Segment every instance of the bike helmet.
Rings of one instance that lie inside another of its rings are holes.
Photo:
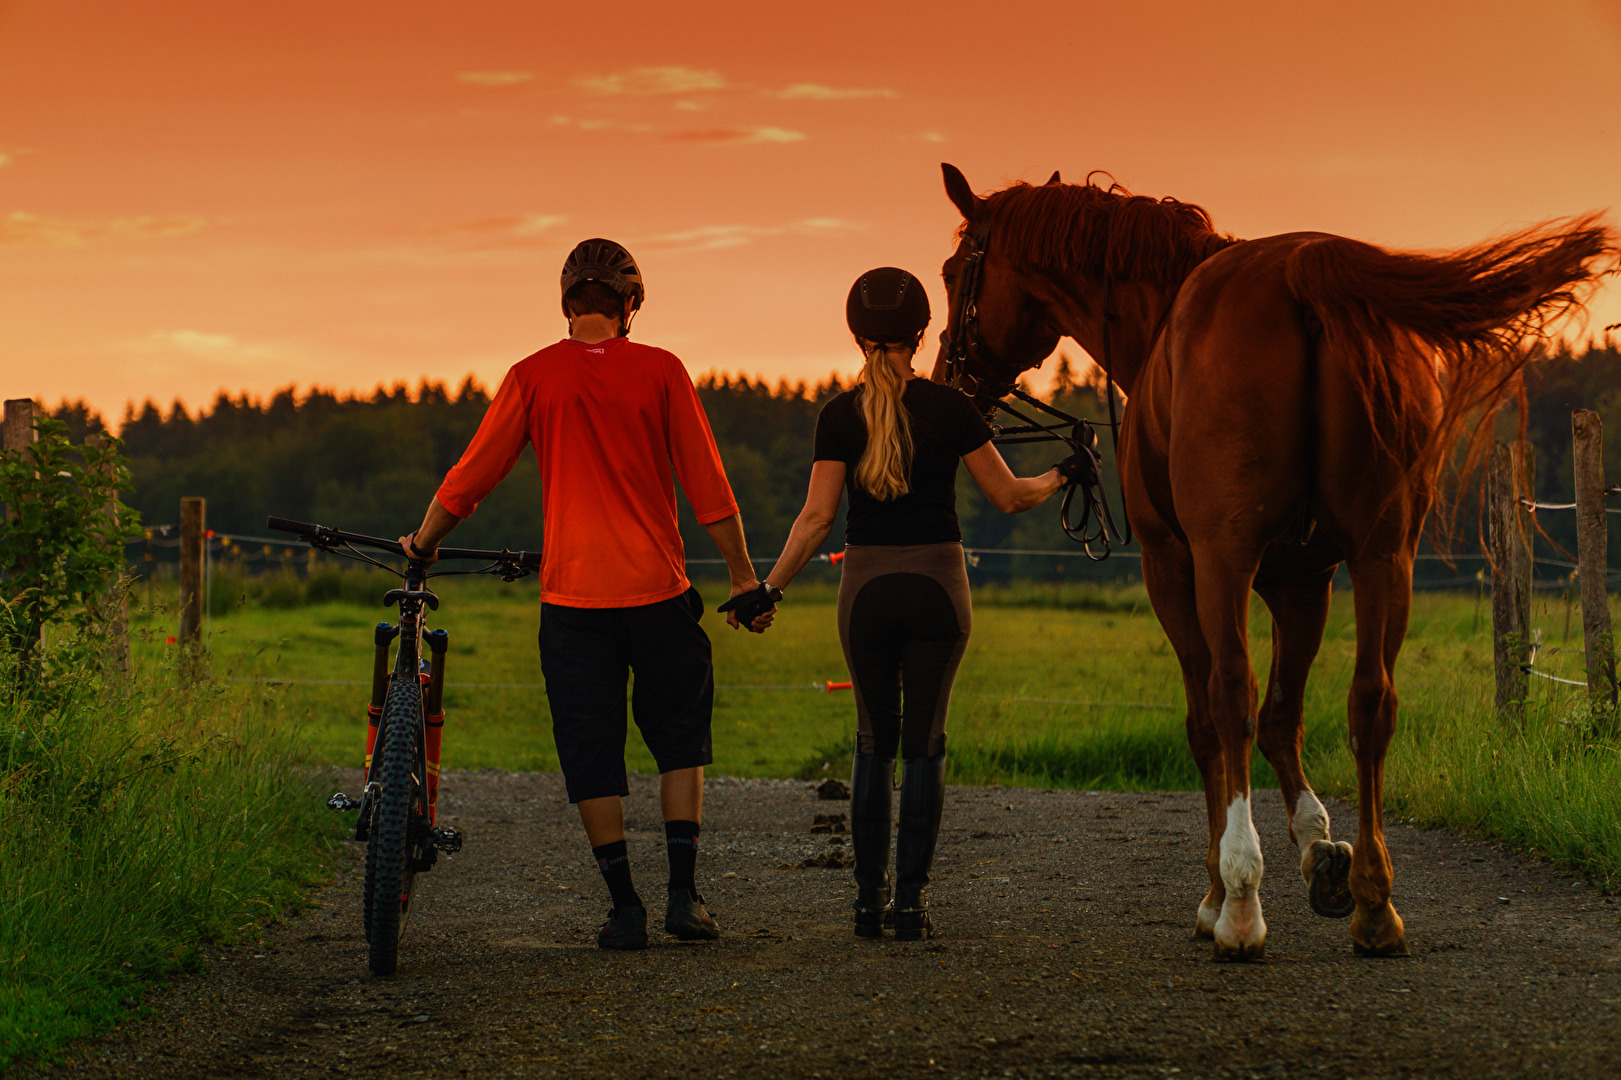
[[[851,288],[847,301],[847,322],[851,332],[861,338],[878,343],[911,342],[927,327],[931,317],[929,303],[924,286],[914,275],[902,269],[882,266],[860,276]]]
[[[562,292],[565,297],[574,286],[587,281],[600,282],[631,302],[632,312],[639,309],[646,295],[639,270],[632,256],[622,245],[606,239],[594,238],[580,242],[566,258],[561,275]]]

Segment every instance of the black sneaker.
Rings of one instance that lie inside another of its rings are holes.
[[[720,936],[718,925],[706,909],[702,896],[695,891],[682,888],[670,889],[665,926],[665,931],[681,940],[717,940]]]
[[[597,942],[600,949],[623,951],[646,949],[648,943],[646,924],[647,919],[645,908],[641,906],[627,907],[611,909],[608,919],[599,930]]]

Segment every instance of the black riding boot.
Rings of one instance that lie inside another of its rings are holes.
[[[890,879],[888,870],[891,823],[891,795],[893,760],[859,752],[854,755],[851,788],[851,840],[855,860],[854,877],[859,889],[855,905],[855,932],[859,937],[879,938],[891,912]]]
[[[932,931],[924,897],[942,815],[945,781],[945,754],[933,757],[905,759],[903,771],[897,840],[896,887],[894,926],[896,940],[917,940],[930,936]]]

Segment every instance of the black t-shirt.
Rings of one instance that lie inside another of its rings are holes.
[[[846,485],[849,498],[846,539],[851,545],[908,545],[960,542],[961,535],[955,509],[955,482],[959,459],[992,439],[991,428],[965,394],[922,377],[907,381],[901,401],[910,419],[913,450],[908,493],[891,501],[878,500],[857,486],[854,473],[867,444],[867,433],[860,401],[861,388],[837,395],[821,410],[815,435],[814,460],[842,461],[847,466]]]

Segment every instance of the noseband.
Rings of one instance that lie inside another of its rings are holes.
[[[982,338],[977,315],[977,304],[989,234],[988,224],[974,225],[965,236],[968,248],[957,284],[957,295],[948,329],[942,333],[947,384],[959,389],[992,415],[999,409],[1023,423],[1005,428],[992,421],[993,441],[1001,445],[1059,441],[1069,446],[1073,453],[1090,455],[1098,466],[1097,435],[1091,423],[1044,402],[1020,389],[1012,380],[985,390],[978,379],[966,369],[971,354],[978,358],[980,370],[1007,371],[1007,367]],[[1107,558],[1114,545],[1131,543],[1130,523],[1122,531],[1115,523],[1101,484],[1101,474],[1096,482],[1080,482],[1067,487],[1061,507],[1060,524],[1067,537],[1081,544],[1087,557],[1097,562]],[[1107,381],[1107,398],[1118,471],[1118,429],[1110,338],[1112,283],[1108,260],[1113,221],[1112,207],[1108,219],[1104,257],[1102,359]],[[1019,411],[1004,399],[1010,396],[1059,420],[1048,425]],[[1081,521],[1073,526],[1070,521],[1071,505],[1077,488],[1085,488]],[[1102,544],[1102,554],[1094,554],[1091,545]]]

